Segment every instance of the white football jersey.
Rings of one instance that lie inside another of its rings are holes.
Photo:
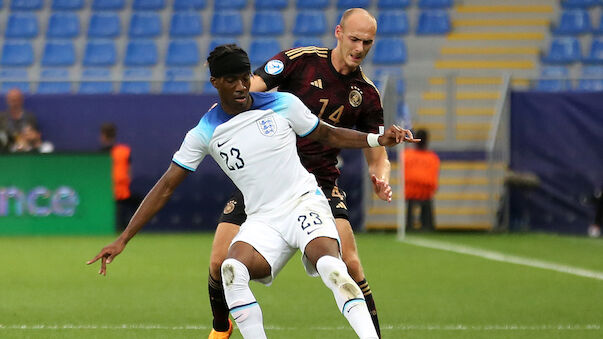
[[[297,97],[289,93],[278,92],[250,93],[253,103],[250,110],[234,115],[227,114],[218,104],[204,115],[197,126],[188,132],[179,150],[174,154],[173,162],[187,170],[195,171],[205,155],[210,154],[222,169],[242,192],[244,197],[246,214],[266,213],[285,205],[307,192],[317,190],[318,186],[314,177],[301,164],[296,147],[296,134],[303,137],[311,133],[317,127],[319,120]]]

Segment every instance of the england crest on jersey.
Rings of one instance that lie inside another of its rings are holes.
[[[276,134],[276,124],[274,120],[272,115],[270,115],[257,120],[256,122],[262,135],[270,137]]]

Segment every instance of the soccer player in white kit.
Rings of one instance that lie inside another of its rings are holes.
[[[294,95],[280,92],[266,93],[249,93],[250,77],[250,65],[246,52],[235,45],[222,45],[213,50],[208,58],[211,76],[210,81],[218,91],[221,100],[203,116],[197,126],[189,131],[166,172],[145,198],[123,233],[112,243],[101,250],[88,264],[101,259],[100,274],[106,274],[106,265],[122,252],[129,240],[159,211],[188,173],[194,171],[206,155],[211,155],[244,195],[247,219],[232,242],[226,259],[222,265],[222,278],[226,298],[230,311],[244,338],[265,338],[261,310],[249,287],[249,281],[254,280],[269,285],[297,249],[302,250],[305,269],[312,276],[320,275],[326,286],[332,290],[339,309],[360,338],[378,338],[360,289],[349,275],[340,255],[339,238],[328,202],[313,176],[301,165],[296,148],[296,135],[304,136],[343,148],[390,146],[403,141],[415,141],[409,131],[393,126],[382,135],[361,133],[353,130],[333,127],[321,121]]]

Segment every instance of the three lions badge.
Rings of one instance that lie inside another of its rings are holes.
[[[264,117],[256,121],[256,123],[262,135],[269,137],[275,135],[276,131],[276,124],[272,115],[271,115]]]

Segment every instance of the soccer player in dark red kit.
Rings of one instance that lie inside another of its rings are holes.
[[[375,86],[362,72],[360,65],[372,46],[377,30],[376,18],[363,9],[355,8],[345,11],[335,30],[337,45],[333,50],[319,47],[300,47],[281,52],[255,71],[251,84],[251,91],[264,91],[277,87],[279,91],[289,92],[299,97],[310,110],[322,120],[334,126],[352,128],[369,133],[383,133],[383,112],[379,94]],[[376,307],[359,259],[352,228],[349,222],[344,192],[337,187],[337,179],[340,173],[336,167],[339,150],[298,136],[297,143],[298,153],[305,168],[314,175],[329,200],[342,245],[343,259],[351,276],[357,283],[363,292],[377,332],[380,336]],[[226,205],[219,221],[212,247],[210,262],[209,293],[214,319],[209,339],[229,338],[232,331],[232,324],[228,318],[228,307],[224,299],[220,273],[220,268],[232,240],[239,230],[239,226],[246,220],[242,193],[237,190]],[[363,150],[367,161],[375,193],[383,200],[391,202],[392,192],[389,184],[390,164],[384,146]]]

